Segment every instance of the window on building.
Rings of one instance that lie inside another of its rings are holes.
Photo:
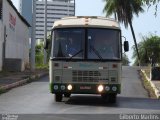
[[[0,0],[0,20],[2,17],[2,0]]]

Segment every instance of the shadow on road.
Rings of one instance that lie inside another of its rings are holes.
[[[126,97],[118,96],[117,99],[117,103],[113,104],[108,103],[101,98],[101,96],[85,96],[81,95],[83,96],[73,96],[69,99],[68,100],[67,102],[66,100],[66,104],[76,105],[80,105],[95,106],[106,107],[121,108],[125,108],[138,109],[155,110],[160,110],[160,100],[147,98],[138,98]]]
[[[107,106],[107,107],[111,106],[115,106],[116,108],[117,104],[110,104],[106,102],[106,101],[101,98],[101,96],[92,96],[88,95],[90,96],[82,95],[75,96],[77,95],[73,96],[69,99],[68,100],[67,102],[66,100],[66,104],[78,105],[82,105],[97,106]]]

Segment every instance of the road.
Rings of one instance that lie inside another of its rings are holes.
[[[72,95],[70,99],[64,98],[62,103],[56,103],[54,100],[54,95],[50,94],[49,92],[48,77],[44,77],[39,81],[31,83],[27,85],[16,88],[4,94],[0,95],[0,113],[4,114],[8,113],[17,114],[110,114],[139,113],[160,113],[160,100],[152,99],[149,98],[147,93],[145,89],[143,87],[141,83],[140,78],[138,74],[138,67],[123,67],[122,86],[122,92],[119,96],[118,94],[117,103],[115,104],[108,104],[103,101],[100,96],[96,95]]]

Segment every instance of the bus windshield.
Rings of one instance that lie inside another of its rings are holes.
[[[75,59],[73,58],[83,59],[84,44],[83,43],[85,39],[85,34],[84,29],[58,29],[54,31],[54,37],[51,38],[54,38],[53,43],[53,57],[56,58],[71,58]]]
[[[53,43],[52,44],[52,56],[50,57],[56,58],[69,59],[67,58],[78,59],[98,60],[120,60],[121,58],[121,48],[120,35],[120,31],[118,30],[107,29],[95,28],[73,28],[75,29],[69,28],[64,29],[60,28],[62,29],[55,29],[53,33],[52,34]]]
[[[120,32],[116,30],[104,29],[88,29],[88,59],[99,59],[97,58],[104,59],[118,59],[122,58],[120,56]]]

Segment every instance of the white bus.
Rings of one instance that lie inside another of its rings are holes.
[[[55,101],[61,102],[64,94],[65,97],[70,97],[71,94],[101,94],[102,98],[106,99],[110,102],[116,102],[116,98],[117,94],[120,94],[121,90],[121,83],[122,61],[122,48],[121,31],[118,22],[113,20],[102,17],[87,17],[80,16],[76,17],[68,17],[54,22],[52,33],[51,32],[52,45],[50,61],[50,89],[51,93],[55,94]],[[124,50],[128,52],[128,43],[126,40],[124,43]]]

